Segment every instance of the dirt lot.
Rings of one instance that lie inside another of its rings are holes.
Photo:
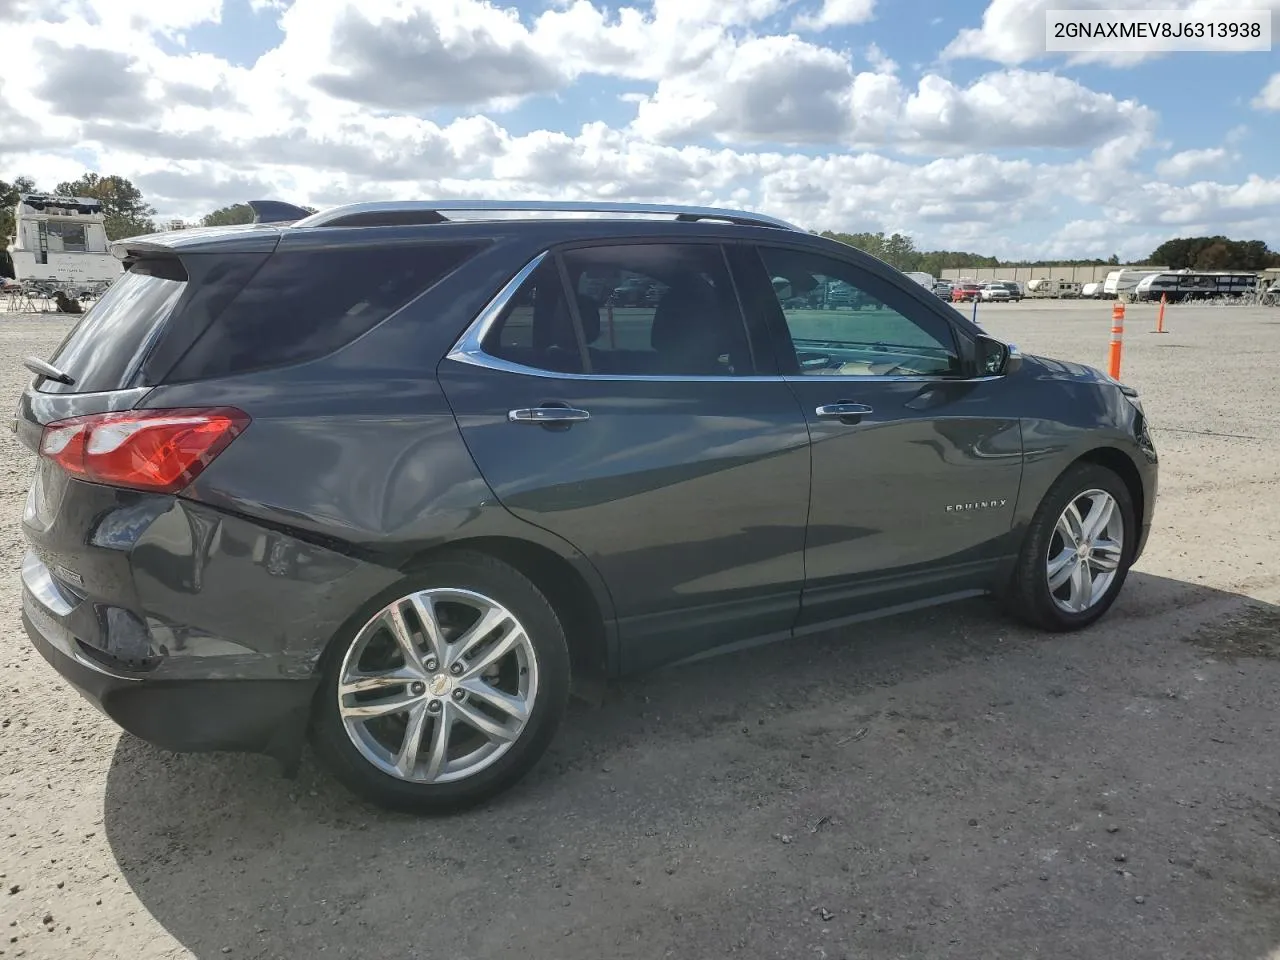
[[[1131,307],[1124,377],[1142,390],[1163,459],[1156,532],[1117,606],[1099,628],[1069,638],[1040,636],[1006,623],[987,601],[971,603],[700,663],[619,684],[601,709],[576,708],[554,752],[525,785],[490,809],[435,822],[384,815],[356,803],[308,763],[294,782],[261,757],[167,755],[122,735],[66,687],[31,650],[19,626],[17,573],[0,580],[0,949],[6,958],[525,958],[1015,958],[1255,960],[1280,957],[1280,718],[1280,309],[1172,307],[1166,336],[1151,335],[1153,308]],[[1030,351],[1103,364],[1110,304],[984,305],[978,319]],[[8,405],[26,378],[17,357],[49,354],[67,326],[62,318],[0,316],[0,385]],[[0,546],[4,570],[17,571],[28,460],[6,431],[0,452]]]

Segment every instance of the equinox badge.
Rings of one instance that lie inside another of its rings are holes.
[[[997,500],[982,500],[973,502],[958,504],[950,504],[946,506],[946,512],[965,512],[977,510],[998,508],[1003,506],[1007,503],[1007,499],[999,499]]]

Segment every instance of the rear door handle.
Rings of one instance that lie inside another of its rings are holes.
[[[838,401],[838,402],[817,407],[815,413],[819,418],[833,418],[843,420],[849,418],[856,419],[873,412],[873,408],[864,404],[847,401]]]
[[[508,420],[514,423],[541,424],[562,424],[589,420],[590,415],[588,411],[569,407],[551,406],[542,406],[534,408],[514,409],[509,411]]]

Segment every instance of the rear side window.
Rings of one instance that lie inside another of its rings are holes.
[[[276,252],[221,313],[217,316],[165,378],[169,382],[211,378],[313,360],[345,346],[456,269],[477,250],[477,246],[435,243],[400,246],[363,246],[339,249]]]
[[[557,372],[628,376],[734,376],[754,372],[746,332],[720,246],[704,244],[636,243],[571,250],[561,256],[573,299],[567,299],[557,261],[549,256],[528,279],[484,339],[482,347],[489,355],[531,368]]]
[[[92,305],[49,362],[76,380],[74,384],[67,385],[44,380],[39,387],[42,392],[83,393],[117,390],[123,387],[149,348],[157,331],[174,310],[187,287],[187,274],[177,258],[158,258],[136,262],[110,286],[100,301]]]

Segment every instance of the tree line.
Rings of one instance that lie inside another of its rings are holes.
[[[926,251],[917,250],[912,237],[898,233],[840,233],[828,231],[820,235],[858,248],[904,271],[919,271],[938,277],[946,269],[969,269],[1046,266],[1119,266],[1121,261],[1117,253],[1106,259],[1046,260],[1006,260],[969,252],[944,250]],[[1258,271],[1269,268],[1280,268],[1280,252],[1270,250],[1264,240],[1239,241],[1220,236],[1210,237],[1177,238],[1164,242],[1140,262],[1171,268],[1213,271],[1235,270]]]
[[[156,232],[155,209],[147,202],[138,188],[126,177],[89,172],[78,179],[59,183],[50,191],[39,191],[33,178],[22,176],[10,183],[0,180],[0,237],[6,245],[15,233],[15,208],[20,194],[42,192],[94,198],[102,202],[107,236],[112,240]],[[913,237],[896,232],[887,236],[884,232],[845,233],[826,231],[820,235],[854,246],[904,271],[921,271],[938,277],[946,269],[973,269],[1048,265],[1049,261],[1010,261],[971,252],[943,250],[926,251],[917,249]],[[1280,252],[1270,250],[1265,242],[1257,240],[1239,241],[1217,236],[1170,239],[1158,246],[1144,262],[1176,269],[1255,271],[1280,266]],[[220,226],[253,223],[253,211],[242,202],[217,209],[200,218],[202,226]],[[1051,263],[1066,266],[1120,265],[1120,257],[1114,253],[1107,259],[1056,260]],[[7,253],[0,249],[0,275],[14,275]]]

